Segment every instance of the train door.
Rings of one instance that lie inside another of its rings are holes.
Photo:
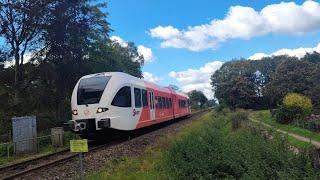
[[[177,95],[173,94],[172,98],[172,102],[173,106],[172,104],[173,113],[173,117],[176,118],[177,113],[177,109],[176,104],[177,106],[176,97],[176,96]]]
[[[155,108],[154,97],[154,93],[153,91],[149,91],[149,105],[150,109],[149,107],[150,111],[150,120],[155,120]]]

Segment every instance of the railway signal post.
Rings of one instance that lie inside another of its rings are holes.
[[[87,139],[84,139],[80,140],[70,140],[70,151],[72,152],[79,153],[80,169],[80,178],[81,180],[84,179],[83,162],[84,158],[83,160],[83,152],[88,152],[88,144]]]

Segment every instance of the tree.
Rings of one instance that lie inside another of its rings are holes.
[[[82,76],[91,73],[87,63],[90,57],[89,52],[92,44],[98,41],[108,41],[109,25],[106,19],[106,13],[101,12],[101,8],[104,8],[106,4],[94,4],[86,0],[75,1],[54,0],[51,5],[48,18],[46,20],[43,37],[44,41],[44,45],[41,50],[37,53],[37,61],[47,62],[47,64],[56,74],[52,77],[54,81],[53,83],[56,87],[55,95],[57,114],[58,117],[65,116],[70,111],[64,106],[68,106],[71,93],[76,81]]]
[[[211,76],[211,84],[215,93],[215,97],[219,100],[219,103],[225,104],[233,108],[239,107],[240,108],[250,108],[254,104],[255,98],[257,94],[254,88],[254,84],[252,76],[253,76],[255,71],[251,67],[250,61],[239,60],[241,61],[234,61],[225,63],[222,67]]]
[[[203,108],[205,104],[206,104],[208,100],[205,95],[204,95],[202,91],[192,90],[194,91],[189,92],[188,95],[190,99],[191,106],[194,110],[195,109]]]
[[[142,77],[142,73],[141,68],[144,62],[144,58],[137,53],[137,48],[134,43],[129,42],[127,47],[123,47],[118,43],[114,42],[109,39],[109,35],[110,29],[107,20],[107,13],[105,12],[106,4],[88,0],[72,0],[68,1],[60,0],[43,1],[48,4],[41,13],[42,20],[33,26],[40,25],[37,29],[37,34],[29,44],[26,52],[30,52],[34,49],[31,63],[22,64],[19,60],[19,65],[23,66],[23,80],[19,82],[21,91],[19,93],[20,100],[18,104],[13,102],[16,93],[13,93],[15,88],[14,84],[15,80],[13,75],[17,66],[4,68],[0,64],[0,113],[5,117],[29,115],[32,114],[37,115],[39,127],[48,128],[57,125],[70,118],[70,97],[73,89],[80,77],[87,74],[110,71],[122,71],[137,77]],[[11,54],[0,53],[0,62],[7,61],[12,58]],[[26,21],[32,21],[32,17],[28,16]],[[19,2],[7,1],[14,4]],[[21,59],[21,54],[19,51],[19,56]]]
[[[279,64],[274,73],[271,80],[266,89],[266,92],[272,106],[277,106],[275,105],[280,104],[285,95],[291,92],[301,93],[301,94],[310,96],[317,107],[319,103],[320,98],[317,92],[320,90],[319,80],[320,74],[319,70],[320,64],[311,62],[307,60],[301,59],[302,60],[294,59],[289,59]]]
[[[31,49],[36,47],[34,46],[39,43],[39,39],[41,30],[41,25],[43,22],[45,16],[46,18],[46,13],[48,2],[41,0],[21,0],[17,1],[9,0],[0,0],[0,36],[5,39],[5,43],[10,46],[9,51],[10,56],[14,58],[15,64],[15,80],[14,80],[16,100],[17,102],[19,87],[19,83],[21,83],[23,79],[23,66],[25,59],[25,54],[33,50]]]
[[[274,56],[270,57],[264,58],[258,61],[254,61],[243,59],[233,61],[225,63],[222,67],[211,76],[211,84],[215,93],[216,98],[219,100],[219,103],[225,104],[233,108],[248,108],[259,109],[274,106],[274,102],[271,102],[268,100],[277,97],[270,94],[268,90],[269,84],[271,82],[275,72],[278,65],[285,61],[290,60],[294,60],[298,59],[286,56]]]

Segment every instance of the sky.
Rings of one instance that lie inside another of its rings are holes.
[[[112,40],[119,42],[122,46],[126,46],[128,41],[135,43],[139,53],[145,57],[145,63],[142,69],[144,78],[149,81],[165,86],[176,85],[183,91],[200,90],[210,99],[214,97],[210,83],[210,76],[226,62],[234,59],[245,58],[249,60],[258,60],[263,57],[275,55],[286,55],[302,58],[306,52],[320,51],[320,1],[291,1],[261,0],[257,1],[233,0],[214,1],[208,0],[107,0],[108,6],[106,10],[108,14],[107,20],[113,30],[110,34]]]
[[[195,89],[203,91],[208,98],[213,98],[210,83],[210,77],[224,62],[239,58],[247,58],[253,60],[257,60],[267,56],[287,54],[291,56],[301,57],[307,52],[320,51],[320,1],[288,1],[262,0],[256,1],[232,0],[228,1],[196,0],[130,0],[109,0],[107,10],[109,14],[108,20],[113,30],[111,36],[115,40],[125,44],[126,41],[133,41],[138,47],[139,53],[144,55],[146,61],[143,67],[144,78],[164,86],[171,84],[179,86],[181,90],[187,92]]]

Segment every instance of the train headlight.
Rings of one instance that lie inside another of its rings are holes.
[[[104,108],[100,107],[97,109],[97,113],[101,113],[107,111],[108,109],[109,108]]]
[[[77,110],[72,110],[72,114],[74,115],[78,115],[78,114]]]

